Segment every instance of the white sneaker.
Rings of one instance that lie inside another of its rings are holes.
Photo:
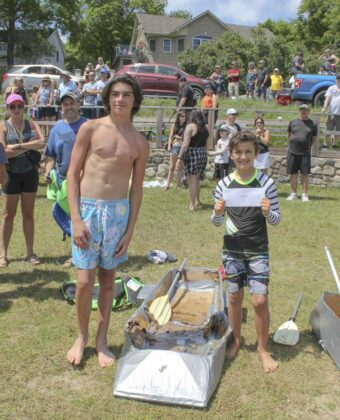
[[[308,202],[309,200],[308,195],[306,194],[302,194],[301,199],[303,202]]]
[[[297,198],[297,194],[293,192],[287,197],[286,201],[287,200],[288,201],[296,200]]]

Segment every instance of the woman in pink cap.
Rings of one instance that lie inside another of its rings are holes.
[[[39,264],[40,262],[33,250],[34,236],[34,209],[39,177],[38,170],[38,165],[30,154],[30,151],[37,151],[44,148],[44,137],[38,125],[34,122],[24,119],[24,110],[25,104],[23,99],[20,95],[13,93],[6,100],[7,112],[9,116],[7,120],[0,124],[0,142],[4,147],[8,160],[7,169],[8,181],[3,187],[3,217],[0,234],[0,267],[7,267],[8,263],[7,253],[9,244],[13,229],[13,225],[19,200],[21,198],[21,209],[23,221],[23,230],[26,244],[27,252],[25,260],[33,264]]]

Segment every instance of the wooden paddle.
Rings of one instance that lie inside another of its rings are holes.
[[[301,301],[302,297],[302,293],[300,293],[297,300],[293,311],[289,320],[281,325],[275,333],[273,338],[274,342],[281,344],[293,346],[298,343],[299,337],[299,333],[297,325],[296,326],[295,321]]]
[[[186,259],[184,259],[178,270],[166,295],[156,298],[152,303],[148,311],[153,315],[154,319],[158,322],[159,325],[164,325],[170,320],[171,314],[171,308],[170,301],[172,297],[175,290],[177,284],[182,274],[184,267],[186,263]]]
[[[330,265],[333,276],[336,282],[339,293],[340,293],[340,283],[339,278],[337,274],[337,272],[334,265],[332,257],[327,247],[325,245],[325,249],[326,255],[328,259],[329,265]]]

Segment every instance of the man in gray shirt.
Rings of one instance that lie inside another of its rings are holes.
[[[288,128],[288,142],[287,165],[287,174],[291,176],[291,193],[287,199],[289,201],[297,199],[297,189],[298,173],[300,172],[301,176],[302,190],[303,191],[301,199],[304,202],[310,201],[307,194],[308,184],[308,174],[310,173],[311,165],[311,147],[317,137],[317,126],[315,122],[309,118],[309,106],[303,103],[299,108],[299,118],[290,121]]]
[[[328,116],[326,124],[326,130],[329,132],[340,132],[340,73],[336,73],[336,84],[329,87],[325,95],[325,101],[323,109],[322,107],[322,112],[326,112],[326,111],[329,106],[328,112]],[[334,134],[332,146],[335,150],[340,139],[340,134]],[[329,141],[330,135],[328,132],[325,136],[325,142],[322,147],[327,149],[327,142]]]

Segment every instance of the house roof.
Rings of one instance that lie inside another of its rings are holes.
[[[173,17],[169,16],[154,15],[146,14],[137,14],[137,18],[145,33],[152,34],[169,34],[175,30],[178,27],[189,21],[184,18]]]
[[[193,18],[188,20],[183,18],[159,15],[141,14],[137,14],[137,18],[145,33],[149,34],[168,35],[180,30],[187,25],[207,14],[208,14],[223,26],[227,30],[237,33],[245,39],[252,40],[253,36],[252,30],[256,28],[255,26],[247,26],[224,23],[211,12],[208,10]],[[269,30],[265,28],[264,32],[267,38],[273,38],[274,34]]]

